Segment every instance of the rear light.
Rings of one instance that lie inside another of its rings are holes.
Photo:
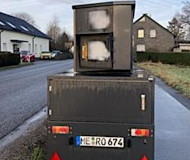
[[[69,126],[52,126],[52,133],[55,134],[69,134],[70,130]]]
[[[150,133],[150,130],[148,129],[131,129],[131,136],[136,137],[149,137]]]
[[[144,157],[140,160],[147,160],[149,159],[145,156],[142,156]]]
[[[61,159],[57,152],[55,152],[52,156],[50,160],[61,160]]]

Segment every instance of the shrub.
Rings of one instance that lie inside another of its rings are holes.
[[[140,62],[152,61],[153,62],[161,62],[165,64],[172,64],[190,66],[190,53],[167,53],[145,52],[138,52],[137,55],[137,61]]]
[[[62,60],[74,58],[73,57],[71,53],[67,51],[63,51],[63,53],[62,54],[58,54],[55,58],[55,60]]]
[[[0,67],[14,65],[18,65],[20,62],[20,54],[13,54],[9,52],[0,52]]]

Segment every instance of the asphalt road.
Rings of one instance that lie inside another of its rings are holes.
[[[32,65],[14,69],[4,70],[0,70],[0,139],[2,138],[22,124],[28,119],[39,111],[46,106],[47,96],[47,91],[46,93],[47,85],[47,76],[65,71],[72,68],[73,64],[72,60],[66,60],[64,61],[39,61]]]

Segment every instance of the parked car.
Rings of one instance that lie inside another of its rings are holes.
[[[56,50],[51,52],[52,56],[52,60],[53,59],[57,56],[63,53],[61,52]]]
[[[51,52],[47,51],[43,51],[40,55],[40,59],[52,59],[52,56]]]
[[[35,60],[35,55],[34,54],[29,52],[30,51],[21,51],[20,54],[20,56],[23,62],[34,62]]]

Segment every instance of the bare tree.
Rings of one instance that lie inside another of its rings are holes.
[[[24,13],[15,13],[14,16],[23,20],[34,26],[36,26],[36,24],[33,18],[28,14],[23,12]]]
[[[186,1],[185,3],[184,1],[184,6],[182,8],[181,21],[183,23],[190,25],[190,1]]]
[[[53,18],[49,23],[47,27],[47,35],[52,38],[50,45],[50,49],[53,50],[57,48],[59,46],[57,46],[59,39],[59,38],[61,34],[61,30],[58,24],[58,20],[57,17],[53,17]]]
[[[183,25],[180,21],[179,16],[180,15],[177,15],[174,17],[173,18],[169,23],[168,21],[169,25],[168,27],[167,27],[170,32],[175,36],[175,40],[176,42],[182,40],[184,40],[185,32]]]

